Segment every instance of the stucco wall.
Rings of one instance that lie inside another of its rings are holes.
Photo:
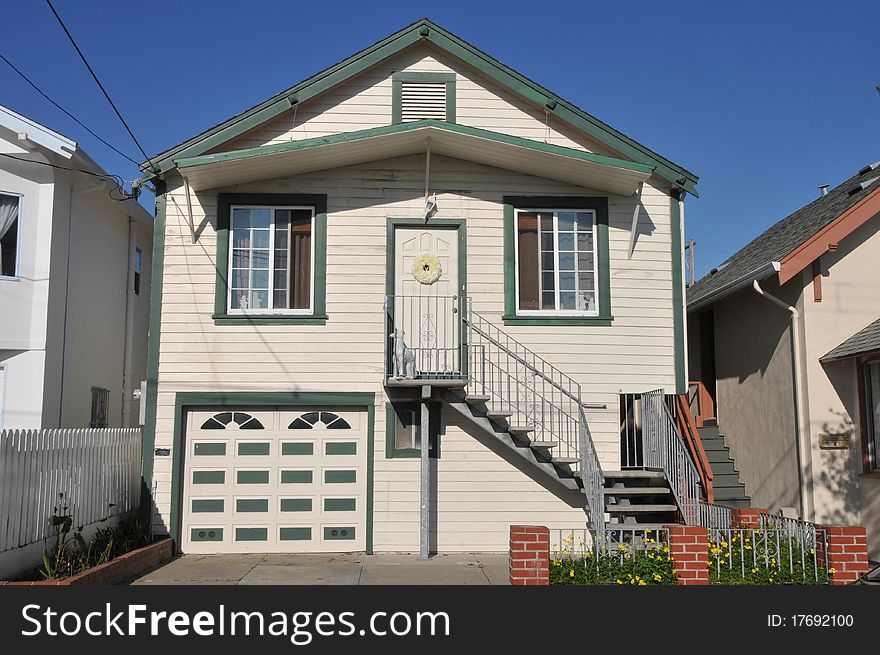
[[[816,512],[818,520],[836,523],[852,523],[860,521],[873,532],[875,546],[880,538],[880,513],[876,502],[869,502],[860,516],[860,506],[871,495],[859,490],[860,484],[871,485],[870,481],[860,477],[862,464],[859,423],[858,392],[856,378],[858,369],[854,360],[823,364],[818,359],[852,335],[880,317],[880,291],[877,284],[880,274],[880,215],[877,215],[839,243],[838,251],[825,254],[821,259],[822,285],[822,302],[814,302],[811,287],[804,304],[806,371],[808,379],[811,439],[813,446]],[[819,433],[851,435],[850,448],[841,450],[820,450],[818,446]]]
[[[715,304],[714,310],[717,411],[721,431],[727,442],[754,506],[776,509],[782,506],[798,507],[798,480],[790,333],[790,314],[783,309],[762,298],[750,286]],[[795,304],[799,294],[793,283],[781,289],[770,280],[761,285],[768,292]]]

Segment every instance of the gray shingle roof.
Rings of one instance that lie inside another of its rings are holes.
[[[773,261],[779,261],[825,227],[835,219],[880,186],[880,179],[850,196],[849,191],[861,183],[880,176],[880,168],[853,176],[827,193],[786,217],[761,234],[715,269],[717,271],[703,277],[687,290],[687,304],[691,306],[727,285]]]
[[[820,359],[822,361],[846,358],[871,351],[880,350],[880,319],[874,322],[847,339]]]

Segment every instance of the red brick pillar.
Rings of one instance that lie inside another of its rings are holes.
[[[511,585],[549,585],[550,538],[549,529],[543,526],[527,526],[511,525],[510,530],[509,553],[509,581]]]
[[[817,553],[820,563],[824,562],[826,557],[825,548],[827,543],[827,564],[829,572],[833,569],[829,584],[836,585],[850,584],[858,580],[860,574],[868,572],[868,562],[866,528],[859,526],[841,526],[817,525]]]
[[[708,531],[705,527],[677,525],[666,525],[669,535],[669,548],[674,561],[678,585],[709,585],[708,555]]]
[[[750,508],[731,508],[732,518],[732,527],[746,529],[757,528],[761,528],[761,516],[769,514],[768,509]]]

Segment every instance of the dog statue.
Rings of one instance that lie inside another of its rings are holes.
[[[404,340],[405,332],[400,329],[395,329],[393,333],[389,336],[394,338],[393,346],[392,363],[392,378],[397,380],[404,379],[415,379],[416,375],[415,364],[415,353],[411,348],[407,347]]]

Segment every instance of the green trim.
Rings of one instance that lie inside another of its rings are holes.
[[[241,498],[236,500],[235,513],[267,513],[269,510],[269,501],[265,498],[256,499],[246,498]]]
[[[145,418],[143,429],[142,454],[142,477],[144,488],[142,492],[142,508],[150,508],[154,501],[149,495],[152,488],[156,426],[161,315],[161,303],[163,284],[166,213],[166,185],[164,181],[156,180],[155,217],[153,228],[153,243],[151,279],[150,312],[146,381]]]
[[[398,124],[402,122],[402,82],[446,82],[446,122],[455,123],[456,117],[456,73],[431,72],[399,72],[392,75],[392,124]]]
[[[313,481],[313,470],[280,470],[280,484],[311,484]]]
[[[608,197],[599,196],[505,196],[503,200],[504,238],[504,325],[610,326],[614,320],[611,311],[611,292]],[[595,316],[541,316],[535,315],[521,316],[517,314],[516,281],[516,244],[515,209],[588,209],[596,212],[596,228],[599,314]]]
[[[193,450],[193,456],[226,456],[226,442],[206,442],[204,443],[196,443]]]
[[[421,452],[419,448],[395,448],[395,437],[396,415],[395,406],[412,405],[415,411],[420,411],[420,400],[412,399],[413,400],[389,401],[386,405],[386,420],[385,453],[386,459],[408,459],[421,457]],[[429,405],[429,426],[431,442],[429,446],[429,457],[433,459],[441,458],[441,427],[440,423],[442,406],[438,403],[432,402]]]
[[[325,325],[327,318],[326,307],[327,211],[327,194],[226,193],[221,193],[217,195],[215,282],[215,293],[213,321],[215,325]],[[307,315],[269,314],[229,315],[227,311],[230,209],[231,205],[294,205],[313,206],[315,210],[314,227],[314,281],[312,313]]]
[[[331,145],[346,143],[415,131],[435,129],[523,148],[538,152],[566,157],[582,161],[648,174],[655,170],[652,166],[613,157],[546,143],[479,128],[435,120],[420,120],[324,136],[195,157],[177,160],[176,164],[182,169],[221,163],[235,162],[260,157],[282,154]]]
[[[311,442],[282,442],[281,447],[281,456],[310,456],[314,454],[314,444]]]
[[[244,133],[258,125],[359,74],[382,61],[421,41],[426,41],[457,58],[515,94],[541,107],[551,110],[554,116],[635,161],[655,167],[658,175],[696,195],[697,176],[637,142],[466,42],[426,19],[422,19],[325,70],[175,147],[162,152],[140,165],[146,181],[174,167],[176,158],[200,155]]]
[[[467,293],[467,236],[466,223],[464,219],[441,219],[431,218],[427,220],[415,218],[389,218],[386,223],[386,295],[394,295],[395,273],[395,259],[394,255],[395,241],[395,228],[454,228],[458,230],[459,261],[458,265],[460,297],[465,297]]]
[[[197,541],[204,542],[202,541],[221,542],[223,539],[223,528],[191,528],[191,541],[195,542]]]
[[[268,528],[238,528],[235,528],[234,541],[238,542],[245,541],[268,541]]]
[[[357,474],[356,470],[324,470],[324,484],[353,484],[357,482]]]
[[[338,455],[357,455],[357,442],[325,442],[325,455],[333,456]]]
[[[282,527],[279,531],[279,539],[282,541],[289,541],[311,540],[312,536],[312,530],[308,527]]]
[[[238,470],[236,473],[235,484],[269,484],[269,470]]]
[[[268,456],[270,453],[270,442],[255,442],[247,441],[238,443],[237,448],[237,456]]]
[[[225,501],[222,499],[193,499],[191,503],[191,513],[221,513],[225,511]]]
[[[280,504],[280,511],[285,513],[294,512],[312,512],[312,498],[282,498]]]
[[[513,316],[505,315],[503,318],[503,325],[546,326],[611,326],[613,323],[613,316],[600,316],[568,317],[564,316],[554,317],[524,316]]]
[[[328,541],[335,540],[355,540],[356,536],[356,529],[352,525],[347,527],[324,527],[323,530],[324,540]]]
[[[324,498],[324,511],[356,511],[356,498]]]
[[[683,253],[681,227],[681,217],[679,200],[682,196],[678,192],[673,192],[670,198],[672,287],[673,295],[673,320],[675,363],[675,381],[676,389],[675,393],[679,395],[687,393],[688,387],[685,372],[684,313],[685,313],[683,282]]]
[[[184,417],[187,409],[202,407],[219,407],[232,405],[270,407],[301,407],[317,405],[367,408],[367,463],[366,552],[371,555],[373,546],[374,444],[375,393],[368,392],[179,392],[175,394],[172,460],[171,502],[169,522],[169,534],[176,540],[180,540],[181,528],[182,477],[184,468],[184,459],[180,455],[183,451],[185,426]]]

